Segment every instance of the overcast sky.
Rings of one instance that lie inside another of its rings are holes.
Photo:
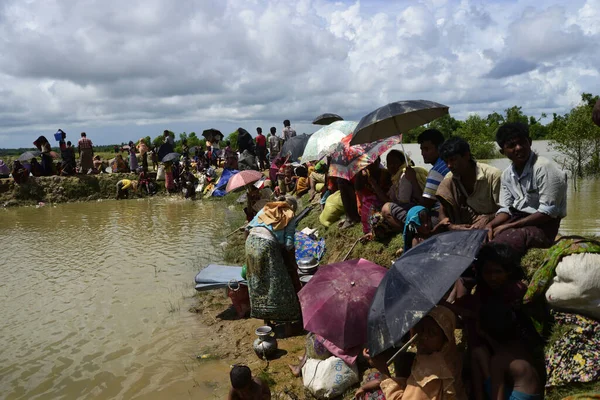
[[[133,140],[145,135],[156,136],[164,129],[192,132],[214,127],[228,133],[241,126],[254,133],[256,126],[282,128],[282,120],[288,118],[299,133],[317,130],[310,122],[319,113],[333,112],[354,120],[389,102],[406,99],[428,99],[449,105],[451,114],[461,119],[472,113],[486,114],[520,104],[527,114],[565,113],[579,101],[581,91],[600,93],[600,0],[545,1],[541,0],[456,1],[442,0],[403,1],[251,0],[101,0],[0,0],[0,147],[29,147],[38,134],[50,136],[61,127],[72,141],[84,130],[97,145]]]

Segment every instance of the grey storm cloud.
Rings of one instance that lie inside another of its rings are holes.
[[[577,8],[565,9],[554,5],[558,0],[536,4],[535,8],[524,8],[518,3],[445,2],[425,0],[419,3],[374,2],[366,4],[328,0],[259,0],[185,1],[151,0],[63,0],[59,2],[6,0],[0,5],[0,122],[4,131],[0,137],[0,148],[30,144],[30,136],[56,128],[108,132],[102,139],[107,143],[121,139],[112,131],[143,131],[143,126],[192,126],[199,132],[206,122],[218,128],[220,124],[277,125],[285,118],[307,125],[319,113],[334,112],[355,119],[390,101],[414,98],[426,98],[448,104],[457,117],[507,108],[515,104],[543,108],[531,93],[538,92],[554,99],[552,104],[560,114],[577,102],[577,91],[600,91],[600,79],[590,88],[580,76],[592,78],[599,56],[588,49],[600,33],[600,26],[588,23],[600,17],[590,3],[585,9],[585,27]],[[572,81],[576,87],[570,87],[562,82]]]
[[[494,66],[485,76],[491,78],[495,79],[504,78],[512,76],[519,75],[524,73],[529,72],[537,68],[537,64],[533,62],[522,59],[516,58],[506,58],[508,59],[503,59],[497,62]]]

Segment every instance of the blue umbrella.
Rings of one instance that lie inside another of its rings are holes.
[[[374,356],[399,343],[404,335],[422,319],[441,299],[466,269],[471,265],[487,235],[487,230],[465,230],[448,232],[436,235],[408,251],[396,261],[380,283],[370,308],[368,317],[367,340],[370,354]]]

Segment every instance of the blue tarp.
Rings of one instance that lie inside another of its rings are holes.
[[[195,289],[199,291],[209,290],[213,289],[226,288],[232,280],[241,284],[247,284],[247,282],[241,278],[242,267],[232,266],[226,266],[214,264],[210,264],[196,275],[195,280]]]
[[[222,197],[227,194],[225,190],[228,182],[231,177],[239,172],[238,170],[224,169],[222,174],[219,180],[215,186],[215,189],[212,194],[213,197]]]

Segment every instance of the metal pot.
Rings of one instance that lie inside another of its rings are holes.
[[[319,266],[319,262],[313,257],[306,257],[308,258],[303,258],[299,260],[298,261],[298,268],[301,273],[306,274],[314,274],[318,268]]]
[[[271,335],[272,331],[272,328],[268,326],[262,326],[256,329],[255,333],[258,337],[253,344],[253,348],[257,356],[262,359],[268,359],[275,354],[278,348],[277,340]]]

